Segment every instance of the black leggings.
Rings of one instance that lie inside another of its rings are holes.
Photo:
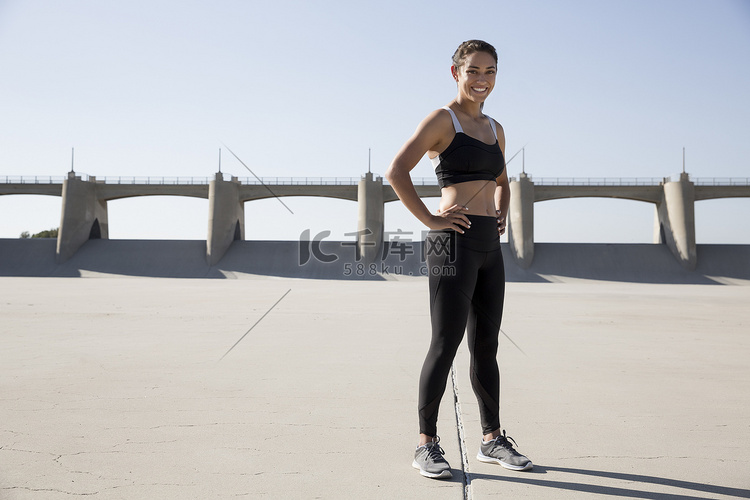
[[[505,272],[495,217],[467,215],[473,225],[462,234],[452,230],[430,231],[425,242],[426,261],[428,265],[432,340],[422,369],[419,386],[419,413],[420,433],[436,437],[439,404],[445,390],[452,363],[465,331],[468,331],[468,345],[471,357],[470,376],[472,387],[478,400],[483,433],[487,434],[499,428],[499,373],[497,361],[498,337],[504,304]]]

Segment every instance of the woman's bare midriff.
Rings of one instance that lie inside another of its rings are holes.
[[[443,211],[448,209],[454,205],[465,206],[469,210],[461,213],[496,217],[495,199],[496,181],[483,181],[470,181],[443,187],[441,190],[441,198],[438,210]]]

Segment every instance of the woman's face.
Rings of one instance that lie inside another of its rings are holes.
[[[459,69],[454,66],[451,68],[454,78],[457,82],[458,86],[459,95],[470,100],[482,103],[494,88],[497,69],[494,57],[488,53],[484,52],[474,52],[465,58],[463,64]]]

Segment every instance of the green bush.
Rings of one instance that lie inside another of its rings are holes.
[[[27,231],[21,232],[20,238],[24,239],[33,238],[57,238],[59,230],[59,228],[53,228],[55,229],[46,230],[32,235]]]

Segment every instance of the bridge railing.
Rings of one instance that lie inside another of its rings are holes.
[[[699,178],[691,179],[695,185],[714,186],[750,186],[750,178],[734,178],[731,177],[727,178]]]
[[[261,177],[260,181],[256,178],[239,178],[238,180],[243,184],[258,185],[262,184],[271,185],[357,185],[360,181],[362,177]],[[423,177],[414,177],[412,181],[414,185],[437,185],[437,179],[433,177],[421,178]],[[381,179],[384,185],[390,185],[385,179]]]
[[[545,178],[533,178],[529,177],[534,184],[540,186],[657,186],[667,181],[677,179],[659,177],[581,178],[567,177]],[[83,180],[106,184],[173,185],[207,185],[216,177],[96,177],[85,174],[75,174]],[[357,185],[362,177],[261,177],[260,179],[253,177],[236,178],[243,185]],[[61,176],[0,176],[0,184],[62,184],[67,177]],[[691,180],[695,185],[706,186],[750,186],[750,178],[730,177],[692,178]],[[415,177],[411,179],[415,186],[434,186],[438,183],[435,177]],[[225,181],[233,178],[228,174],[224,174]],[[389,185],[387,181],[383,179],[383,185]]]
[[[560,177],[558,178],[543,178],[531,179],[534,184],[540,186],[659,186],[664,182],[664,178],[660,177],[638,178],[582,178]]]
[[[360,182],[360,177],[261,177],[260,179],[253,177],[242,177],[237,180],[244,185],[259,185],[263,184],[270,185],[356,185]]]
[[[205,177],[100,177],[96,177],[95,180],[97,183],[112,184],[126,184],[130,185],[135,184],[144,185],[142,184],[153,185],[208,185],[212,178]]]
[[[122,184],[191,185],[191,184],[200,185],[208,184],[212,178],[204,177],[124,177],[120,176],[116,177],[97,177],[84,174],[76,174],[77,177],[84,181],[91,181],[99,183],[112,184]],[[0,184],[62,184],[68,177],[61,176],[0,176]]]
[[[62,184],[67,177],[60,176],[0,176],[0,184]]]
[[[436,177],[413,177],[412,180],[413,185],[418,186],[438,186]],[[385,185],[390,185],[384,178],[382,183]]]

